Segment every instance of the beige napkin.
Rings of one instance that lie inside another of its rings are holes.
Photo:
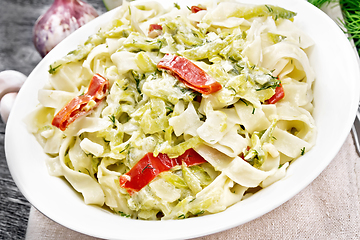
[[[360,158],[357,154],[351,134],[348,135],[346,141],[337,155],[327,168],[306,188],[290,200],[274,210],[253,221],[226,231],[197,239],[208,240],[219,239],[223,240],[244,239],[360,239]],[[79,240],[96,239],[73,231],[62,226],[54,222],[43,215],[34,208],[32,208],[30,214],[26,238],[26,240],[68,239]]]

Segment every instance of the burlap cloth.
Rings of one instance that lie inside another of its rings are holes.
[[[311,184],[290,200],[274,210],[250,222],[226,231],[196,239],[200,240],[208,240],[219,239],[223,240],[244,239],[360,239],[360,158],[356,151],[351,134],[350,133],[338,154],[329,165]],[[80,240],[84,240],[97,239],[79,233],[66,228],[56,223],[48,218],[32,207],[30,213],[26,237],[26,240],[43,240],[54,239],[61,240],[65,239]],[[335,21],[339,16],[339,8],[333,6],[324,9]]]

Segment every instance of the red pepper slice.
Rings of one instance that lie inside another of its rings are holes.
[[[279,86],[275,88],[275,93],[270,99],[266,100],[266,103],[270,104],[274,104],[283,98],[284,98],[285,95],[284,90],[281,84],[279,84]]]
[[[149,27],[149,32],[153,31],[154,30],[162,30],[162,26],[158,24],[150,24]]]
[[[52,125],[58,128],[63,131],[73,122],[79,117],[84,115],[99,105],[102,100],[104,99],[109,88],[109,81],[103,77],[99,74],[95,74],[90,82],[87,92],[83,95],[75,97],[60,110],[55,116],[52,121]],[[87,104],[91,101],[94,101],[95,103],[92,107],[86,108]]]
[[[220,90],[222,88],[221,84],[214,79],[203,70],[196,65],[188,59],[176,55],[166,54],[160,61],[157,65],[157,68],[170,70],[174,75],[188,87],[194,90],[204,94],[210,94]]]
[[[191,12],[194,13],[196,13],[203,10],[206,10],[206,8],[198,6],[192,6],[191,8]]]
[[[243,159],[244,160],[245,160],[245,156],[244,152],[241,152],[239,155],[239,157]],[[251,148],[252,147],[248,146],[246,148],[246,152],[248,152]]]
[[[148,37],[153,38],[155,38],[161,35],[162,33],[162,26],[158,24],[150,24],[149,27]]]
[[[156,176],[162,172],[169,170],[175,166],[180,165],[184,162],[188,166],[192,166],[201,164],[207,161],[199,155],[194,149],[187,149],[185,153],[176,158],[170,158],[165,154],[160,153],[157,157],[153,157],[153,153],[148,153],[137,163],[133,167],[130,171],[123,175],[119,177],[120,186],[126,189],[131,196],[134,193],[139,191],[153,180]]]

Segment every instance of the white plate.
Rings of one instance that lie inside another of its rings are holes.
[[[90,34],[95,33],[100,25],[110,19],[114,11],[104,14],[77,31],[62,42],[41,61],[31,74],[20,91],[8,121],[5,140],[5,147],[8,164],[14,180],[25,197],[40,211],[53,220],[73,230],[93,236],[110,239],[180,239],[197,237],[221,231],[234,227],[252,220],[272,210],[288,200],[304,188],[318,176],[336,155],[348,135],[354,119],[359,99],[360,76],[355,53],[344,34],[338,27],[327,15],[303,0],[246,0],[245,2],[257,4],[269,4],[278,5],[298,13],[294,22],[314,39],[315,45],[311,54],[310,60],[317,77],[314,88],[315,104],[314,116],[318,130],[317,145],[305,155],[290,165],[287,175],[284,179],[263,190],[220,213],[190,219],[167,221],[146,221],[129,219],[118,216],[100,208],[84,204],[82,196],[74,191],[63,179],[50,176],[47,171],[44,160],[45,156],[42,149],[33,136],[27,132],[23,120],[28,113],[34,109],[37,104],[37,91],[44,85],[48,78],[48,68],[51,63],[76,47],[78,43],[85,41]],[[194,5],[194,0],[178,1],[183,7]],[[173,5],[171,1],[161,0],[162,4]]]

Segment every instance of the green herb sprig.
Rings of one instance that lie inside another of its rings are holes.
[[[328,4],[332,2],[336,2],[336,0],[308,0],[308,2],[319,8],[320,8],[326,4]]]
[[[345,33],[349,35],[349,39],[354,41],[354,43],[357,49],[359,56],[360,54],[360,5],[359,0],[308,0],[308,2],[319,8],[320,8],[326,4],[334,3],[335,2],[339,2],[343,15],[344,19],[341,23],[345,29]]]
[[[346,29],[346,33],[350,36],[348,37],[353,40],[356,47],[359,55],[360,55],[360,4],[358,0],[340,0],[340,5],[343,12],[344,20],[343,24]]]

